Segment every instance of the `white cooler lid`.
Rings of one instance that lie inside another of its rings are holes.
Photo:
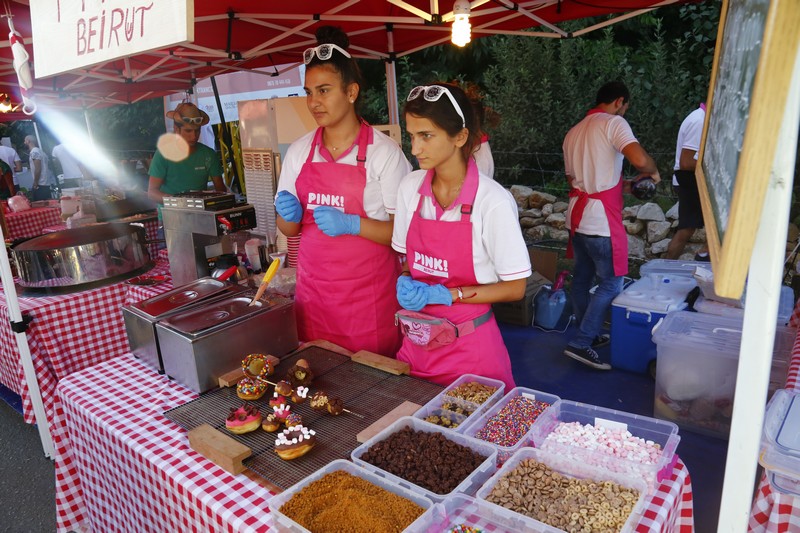
[[[685,300],[689,292],[696,286],[696,282],[692,277],[653,275],[636,281],[630,285],[619,295],[613,300],[613,305],[630,309],[664,313],[685,309],[686,305]]]
[[[642,278],[652,274],[658,274],[676,276],[692,277],[697,266],[701,266],[705,268],[710,268],[710,262],[688,261],[668,259],[654,259],[642,264],[639,271]]]

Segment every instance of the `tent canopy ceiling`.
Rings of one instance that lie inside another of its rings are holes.
[[[133,102],[191,88],[196,80],[223,73],[281,64],[300,62],[304,49],[315,44],[314,31],[321,25],[339,25],[349,34],[352,51],[356,57],[384,60],[409,54],[427,47],[445,43],[451,38],[452,2],[433,0],[295,0],[291,2],[254,2],[250,0],[195,0],[195,42],[149,52],[73,71],[46,79],[36,79],[34,87],[36,97],[58,104],[91,107]],[[526,34],[556,38],[571,37],[557,27],[560,22],[607,14],[618,14],[625,18],[665,5],[680,3],[687,0],[620,0],[593,3],[571,0],[545,0],[513,2],[509,0],[474,0],[471,4],[472,38],[501,33],[508,34],[538,26],[540,31]],[[9,4],[15,27],[24,38],[28,51],[32,56],[30,13],[27,0],[14,0]],[[0,43],[0,87],[16,87],[16,80],[8,40]],[[19,101],[18,91],[11,90],[12,101]],[[31,58],[35,75],[35,58]]]

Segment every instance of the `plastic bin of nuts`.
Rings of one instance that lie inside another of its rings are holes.
[[[558,396],[523,387],[516,387],[510,391],[495,404],[476,419],[468,423],[463,430],[464,435],[477,438],[494,444],[498,450],[498,466],[500,466],[521,447],[532,445],[530,437],[531,429],[535,421],[543,412],[560,399]]]
[[[450,496],[442,502],[434,505],[432,512],[426,513],[419,523],[427,533],[449,533],[460,528],[466,532],[470,528],[481,531],[498,533],[503,532],[550,533],[562,533],[562,530],[541,523],[535,524],[529,518],[504,508],[473,497],[458,493]]]
[[[415,413],[415,417],[460,433],[464,430],[469,422],[477,418],[503,396],[505,384],[501,381],[472,374],[465,374],[460,377]]]
[[[569,531],[592,530],[633,532],[643,509],[647,484],[640,476],[610,471],[594,465],[574,461],[570,458],[527,447],[518,450],[491,479],[486,482],[477,493],[477,498],[486,501],[490,505],[513,511],[528,522],[517,531]],[[560,529],[542,529],[543,524]],[[520,500],[519,493],[526,495]]]
[[[489,443],[468,437],[413,417],[403,417],[355,449],[351,455],[353,462],[409,490],[418,492],[436,502],[442,501],[451,493],[464,493],[472,495],[496,470],[496,448]]]
[[[531,430],[531,438],[535,447],[587,464],[594,465],[616,472],[640,475],[652,489],[659,482],[670,475],[677,459],[675,451],[680,441],[677,424],[648,417],[560,399],[536,419]]]
[[[270,509],[272,522],[271,527],[282,533],[308,533],[310,531],[282,512],[284,505],[296,498],[302,491],[304,495],[299,497],[310,498],[306,490],[311,484],[321,480],[330,474],[341,471],[356,477],[382,489],[412,502],[425,511],[410,524],[398,524],[406,527],[405,532],[424,532],[431,521],[431,514],[433,510],[433,503],[430,499],[412,491],[397,485],[391,481],[375,474],[348,461],[339,459],[334,461],[300,481],[285,491],[269,499],[268,504]],[[310,500],[304,503],[314,507],[310,514],[325,513],[328,509],[320,507],[317,501]],[[337,513],[345,522],[349,517],[355,520],[360,520],[364,518],[356,513]],[[387,511],[384,515],[397,519],[397,509],[391,509],[387,506]],[[327,499],[336,503],[338,508],[347,503],[343,498]],[[325,486],[321,491],[327,491],[327,496],[331,496],[331,485],[336,483],[330,477],[331,484]],[[341,524],[342,530],[354,530],[351,524]],[[361,523],[362,531],[369,530],[369,524]],[[326,513],[328,520],[332,514]],[[408,508],[404,507],[405,512],[409,512]],[[386,501],[374,504],[380,505]]]

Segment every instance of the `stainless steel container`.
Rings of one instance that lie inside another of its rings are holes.
[[[145,363],[153,367],[160,373],[164,372],[155,326],[157,322],[200,305],[206,305],[219,299],[232,296],[243,291],[242,287],[206,277],[146,300],[122,307],[122,311],[129,343],[132,353]]]
[[[50,233],[23,242],[12,249],[17,266],[21,286],[33,289],[48,289],[102,284],[124,279],[140,273],[152,265],[146,246],[145,228],[124,224],[110,224],[106,223]]]
[[[240,366],[242,359],[251,353],[266,353],[279,357],[297,348],[298,342],[293,300],[275,297],[265,298],[248,307],[254,292],[250,291],[244,295],[224,299],[209,305],[192,309],[156,323],[157,335],[166,374],[197,393],[201,393],[218,386],[218,377]]]

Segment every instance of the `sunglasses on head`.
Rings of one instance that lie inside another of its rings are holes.
[[[462,128],[466,127],[465,124],[465,117],[460,107],[448,88],[437,85],[430,86],[418,86],[413,88],[410,92],[407,98],[407,101],[414,100],[423,94],[425,101],[434,102],[439,100],[444,93],[447,96],[456,111],[462,120]]]
[[[344,49],[332,43],[325,43],[327,44],[322,44],[316,47],[307,48],[304,52],[303,56],[304,64],[307,65],[312,61],[315,54],[319,60],[324,61],[331,59],[334,50],[338,51],[348,58],[352,56]]]

